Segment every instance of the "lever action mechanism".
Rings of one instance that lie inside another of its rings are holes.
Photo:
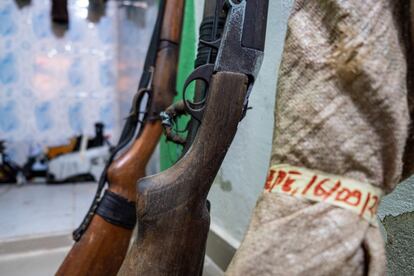
[[[243,73],[248,76],[249,80],[248,91],[245,99],[242,120],[248,109],[248,101],[254,81],[256,79],[262,63],[264,54],[264,47],[266,28],[266,22],[268,6],[268,1],[252,0],[247,1],[245,0],[239,2],[219,0],[215,21],[218,22],[219,14],[224,11],[228,11],[224,31],[221,38],[210,41],[200,39],[200,43],[218,50],[217,58],[214,64],[208,63],[197,68],[189,75],[184,84],[183,101],[175,104],[180,108],[184,107],[185,111],[175,115],[181,115],[187,113],[200,122],[201,122],[205,106],[207,95],[201,100],[196,102],[192,102],[186,99],[186,92],[189,85],[193,82],[197,80],[204,82],[207,92],[212,76],[217,72],[222,71]],[[167,139],[182,145],[185,144],[185,140],[172,130],[173,122],[176,116],[170,116],[171,114],[167,112],[163,112],[163,125]],[[177,110],[175,106],[171,108]]]
[[[134,256],[128,264],[140,275],[199,275],[201,269],[210,222],[210,216],[207,206],[207,195],[236,133],[238,125],[246,109],[249,95],[262,63],[265,38],[268,0],[243,0],[238,3],[229,0],[220,10],[220,14],[226,14],[226,21],[215,63],[197,67],[185,82],[186,88],[193,80],[200,80],[207,85],[205,99],[200,98],[194,103],[184,103],[188,112],[196,119],[202,119],[201,124],[189,149],[173,166],[159,174],[141,179],[137,184],[137,216],[139,227]]]
[[[259,4],[259,0],[248,1],[244,0],[237,4],[230,0],[226,4],[230,6],[222,38],[213,42],[207,42],[203,41],[203,43],[215,48],[219,45],[217,59],[214,65],[208,64],[195,69],[185,82],[185,89],[193,80],[203,80],[208,86],[211,78],[215,72],[222,71],[242,73],[248,76],[250,81],[249,86],[250,91],[260,69],[263,60],[264,52],[264,42],[266,26],[266,21],[262,25],[259,17],[266,18],[268,5],[267,1],[262,1],[265,3]],[[205,100],[198,103],[191,103],[185,100],[188,113],[198,119],[203,108],[195,109],[194,107],[204,104]],[[245,102],[245,107],[247,107],[248,97]],[[252,27],[251,24],[256,24],[261,25]],[[261,31],[256,33],[257,28]]]

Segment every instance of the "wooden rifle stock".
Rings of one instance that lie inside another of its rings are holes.
[[[206,101],[192,105],[197,106],[203,103],[203,107],[194,109],[184,100],[188,112],[196,119],[202,120],[193,142],[184,155],[173,167],[157,175],[141,179],[137,185],[137,203],[138,235],[134,249],[127,256],[119,275],[152,275],[156,276],[169,275],[200,275],[206,240],[208,235],[210,219],[207,207],[207,195],[236,132],[239,121],[243,118],[247,109],[249,93],[260,69],[263,58],[268,4],[268,0],[242,0],[237,2],[218,0],[217,8],[226,13],[226,20],[215,62],[199,67],[192,72],[185,83],[184,87],[194,80],[204,80],[208,86]],[[221,15],[216,13],[214,24]]]
[[[128,248],[132,230],[127,229],[111,224],[98,215],[95,215],[88,229],[79,242],[76,242],[57,272],[57,275],[116,275],[123,261],[125,255]],[[152,153],[158,142],[162,130],[159,121],[146,125],[139,139],[135,141],[132,147],[114,162],[110,166],[108,172],[109,189],[114,192],[132,201],[135,201],[135,184],[137,179],[145,176],[145,167]]]
[[[208,235],[210,219],[206,205],[207,194],[236,132],[238,124],[243,114],[244,103],[247,91],[248,77],[243,74],[227,72],[218,72],[212,77],[202,124],[189,151],[172,167],[160,174],[142,179],[138,182],[137,206],[138,230],[137,246],[128,256],[119,275],[149,275],[153,276],[164,275],[199,275],[204,253],[203,249]]]
[[[131,201],[136,201],[136,181],[145,175],[145,168],[157,144],[162,133],[162,127],[158,116],[159,110],[163,110],[171,103],[174,96],[181,31],[184,4],[182,0],[167,0],[165,6],[159,46],[152,85],[151,106],[149,111],[148,118],[140,135],[129,149],[112,163],[108,169],[107,176],[110,191]],[[129,245],[132,230],[111,224],[98,215],[94,215],[88,228],[80,240],[76,242],[58,270],[57,275],[116,275],[122,263]]]

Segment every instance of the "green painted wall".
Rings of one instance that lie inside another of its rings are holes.
[[[176,90],[177,88],[177,94],[174,101],[182,100],[183,85],[187,77],[194,68],[194,63],[196,52],[196,28],[194,10],[194,0],[186,0],[185,7],[185,11],[180,48],[179,65]],[[160,143],[160,167],[161,171],[165,170],[175,163],[182,151],[182,147],[170,142],[167,142],[165,136],[162,136]],[[177,130],[184,130],[190,117],[186,116],[179,119],[177,123]],[[190,98],[193,94],[193,88],[189,86],[188,95]]]

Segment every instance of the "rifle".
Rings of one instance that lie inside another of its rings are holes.
[[[194,66],[197,68],[205,64],[214,63],[217,53],[217,49],[206,44],[216,41],[220,36],[223,30],[225,18],[220,17],[220,12],[221,0],[204,0],[204,6],[203,19],[200,25],[199,32],[200,34],[197,55]],[[177,117],[189,114],[186,110],[184,101],[182,100],[173,104],[160,114],[164,129],[164,133],[168,141],[184,146],[180,159],[190,147],[196,135],[200,122],[198,118],[192,117],[187,126],[187,137],[181,137],[174,129]],[[136,268],[136,260],[137,250],[136,243],[133,243],[131,248],[126,257],[119,272],[120,275],[134,275]],[[196,80],[196,84],[193,102],[200,102],[205,98],[206,88],[202,80]],[[201,259],[200,276],[203,268],[204,258]],[[184,94],[184,99],[186,98]]]
[[[160,7],[156,25],[152,37],[138,91],[134,98],[130,114],[126,122],[118,144],[112,153],[109,161],[99,181],[97,193],[87,215],[81,225],[73,234],[76,242],[58,270],[57,275],[115,275],[118,271],[126,253],[135,223],[135,202],[136,196],[135,185],[137,180],[145,175],[145,167],[162,134],[162,128],[159,113],[172,102],[175,92],[176,77],[184,4],[183,0],[160,1]],[[140,113],[142,101],[145,95],[149,97],[144,116]],[[106,182],[109,187],[101,197]],[[132,145],[125,151],[132,140]],[[141,127],[137,130],[139,121]]]
[[[186,105],[190,104],[195,106],[199,105],[196,103],[202,103],[205,98],[207,88],[205,84],[202,80],[196,80],[195,92],[194,95],[193,102],[191,103],[186,102],[186,89],[183,96],[184,100],[176,102],[161,113],[163,128],[164,126],[164,133],[168,141],[184,146],[181,157],[187,152],[193,142],[201,122],[200,120],[202,116],[192,117],[186,128],[188,132],[186,138],[182,137],[173,130],[177,117],[184,115],[189,115]],[[223,4],[223,0],[204,0],[204,7],[203,18],[199,28],[199,41],[197,55],[195,62],[195,69],[203,65],[210,63],[214,63],[217,55],[217,49],[209,44],[216,42],[222,34],[224,26],[225,18],[221,16],[221,7]]]
[[[202,107],[198,104],[186,104],[188,113],[202,121],[192,144],[183,157],[173,166],[162,173],[141,179],[137,184],[137,219],[139,225],[133,264],[137,275],[199,275],[210,222],[207,206],[207,197],[209,190],[236,132],[238,124],[245,114],[249,95],[261,65],[263,56],[268,5],[268,0],[242,0],[237,4],[232,1],[225,5],[226,21],[221,41],[209,44],[213,46],[220,45],[215,63],[201,66],[193,71],[186,82],[185,86],[197,79],[205,81],[208,87],[206,98]]]

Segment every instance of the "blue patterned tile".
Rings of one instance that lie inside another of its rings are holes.
[[[31,49],[31,43],[30,45],[29,41],[24,41],[21,43],[21,47],[22,49],[27,51]]]
[[[15,82],[18,78],[18,71],[17,73],[15,62],[16,64],[16,59],[13,53],[8,53],[4,56],[0,58],[0,82],[3,84],[10,84]]]
[[[104,63],[100,65],[99,74],[99,79],[102,86],[106,87],[113,86],[115,83],[115,76],[113,70],[113,64],[111,63]]]
[[[52,128],[53,124],[50,102],[42,102],[35,107],[35,117],[36,121],[37,129],[41,131],[45,131]]]
[[[7,89],[5,95],[6,93],[6,97],[11,97],[13,94],[13,90],[10,88]]]
[[[13,45],[12,40],[10,39],[6,41],[5,44],[5,49],[10,50],[11,50],[11,49]],[[13,38],[12,36],[11,38]]]
[[[46,9],[41,12],[34,15],[33,16],[32,21],[32,25],[33,31],[37,38],[44,38],[50,36],[51,32],[50,27],[50,16],[48,10],[47,11]]]
[[[30,97],[33,96],[33,91],[30,89],[26,88],[22,90],[22,96],[26,97]]]
[[[0,35],[3,36],[10,36],[14,34],[16,32],[17,28],[14,19],[12,15],[13,9],[11,5],[7,5],[2,9],[0,11]]]
[[[16,105],[15,101],[9,101],[2,105],[0,102],[0,130],[1,130],[5,132],[10,132],[18,128],[19,125],[18,116],[16,109]]]
[[[151,34],[154,16],[145,17],[146,27],[137,25],[132,21],[122,17],[115,3],[108,2],[106,15],[96,24],[88,22],[84,15],[76,11],[77,0],[69,1],[70,22],[69,28],[64,37],[57,37],[52,33],[50,15],[50,0],[31,1],[31,5],[19,10],[14,0],[0,0],[0,136],[11,141],[11,147],[15,146],[20,156],[27,156],[24,147],[15,145],[21,144],[40,143],[42,146],[64,140],[76,133],[93,130],[93,125],[96,120],[101,120],[107,125],[108,133],[115,137],[119,134],[114,132],[120,123],[118,111],[125,106],[125,113],[128,109],[134,90],[123,88],[122,96],[118,95],[117,77],[119,75],[135,86],[138,81],[137,73],[146,55],[141,45],[147,45]],[[122,64],[122,72],[116,65]]]
[[[69,106],[68,111],[69,124],[73,131],[77,133],[82,133],[84,117],[82,113],[83,113],[83,104],[79,102]]]
[[[72,63],[68,70],[68,74],[67,74],[69,82],[73,87],[76,87],[82,84],[83,80],[83,73],[82,73],[84,69],[81,65],[81,60],[79,59],[75,59]]]
[[[123,47],[128,46],[135,46],[137,43],[137,36],[133,34],[135,34],[137,33],[137,29],[132,21],[128,20],[126,20],[121,23],[122,25],[122,31],[120,34],[120,39],[123,44]]]
[[[105,17],[98,23],[98,31],[99,37],[101,41],[102,42],[106,44],[113,43],[114,41],[114,34],[113,32],[114,28],[113,21],[111,18]]]
[[[115,114],[113,108],[113,104],[112,102],[105,105],[100,108],[100,119],[105,125],[107,129],[112,129],[114,125],[114,120]]]
[[[84,30],[86,27],[84,20],[80,21],[76,19],[72,20],[71,20],[68,33],[68,37],[70,41],[74,42],[78,42],[84,39]]]

